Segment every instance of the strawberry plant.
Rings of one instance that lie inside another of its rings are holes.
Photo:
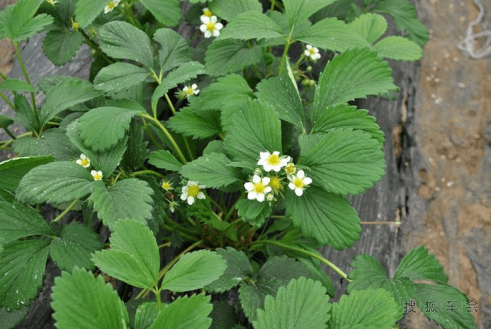
[[[428,34],[408,0],[273,0],[261,2],[257,0],[139,0],[22,0],[0,12],[0,37],[12,39],[25,80],[9,78],[2,73],[1,97],[15,112],[14,118],[0,116],[0,125],[13,139],[0,142],[1,148],[13,150],[17,156],[0,164],[0,306],[5,327],[21,319],[42,287],[48,259],[62,271],[52,289],[52,306],[56,328],[394,328],[404,315],[405,304],[414,301],[427,317],[445,328],[475,328],[473,317],[466,312],[467,296],[450,285],[441,265],[424,246],[412,250],[403,258],[392,278],[372,255],[357,255],[351,262],[352,271],[346,274],[322,255],[319,248],[330,247],[339,250],[352,247],[362,231],[359,216],[346,197],[367,191],[385,175],[384,136],[374,117],[350,103],[355,99],[398,92],[386,59],[418,61]],[[89,81],[69,76],[46,76],[33,85],[19,53],[19,43],[44,30],[43,52],[56,66],[71,62],[83,42],[93,49]],[[345,295],[337,296],[322,263],[349,282]],[[39,206],[46,203],[63,211],[54,219],[43,218]],[[388,17],[406,36],[386,36]],[[28,132],[15,137],[8,128],[15,122]],[[110,282],[126,286],[129,293],[120,296]],[[167,247],[175,251],[169,262],[160,256]],[[461,307],[453,313],[445,309],[449,299]],[[63,220],[69,211],[78,212],[78,221]],[[35,101],[35,94],[41,92],[46,96],[40,108]],[[427,306],[431,300],[436,302],[432,311]],[[185,28],[191,35],[177,33]]]

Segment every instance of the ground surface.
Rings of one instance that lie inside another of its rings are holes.
[[[388,269],[391,276],[401,258],[408,250],[423,244],[438,257],[450,278],[450,283],[463,291],[478,305],[474,314],[479,328],[490,328],[490,89],[490,57],[471,59],[457,48],[456,44],[464,38],[468,23],[477,17],[478,11],[472,0],[415,0],[419,17],[430,30],[432,37],[424,49],[424,58],[417,64],[392,62],[396,84],[402,88],[396,102],[372,98],[360,103],[360,107],[367,108],[376,116],[387,137],[385,148],[389,174],[374,189],[359,197],[351,198],[363,221],[401,221],[403,225],[364,225],[360,241],[354,247],[341,253],[328,250],[324,253],[345,271],[349,271],[348,257],[365,252],[377,257]],[[23,45],[28,71],[34,75],[33,80],[56,71],[87,78],[89,51],[82,48],[74,63],[58,68],[53,67],[41,54],[40,38],[34,38]],[[0,40],[0,71],[20,78],[20,71],[9,41]],[[406,317],[406,328],[437,328],[420,314],[410,312]],[[490,3],[486,5],[485,27],[490,30]],[[0,113],[7,114],[7,106],[0,100]],[[0,1],[0,9],[12,1]],[[1,130],[0,139],[7,139]],[[9,155],[2,153],[0,161]]]

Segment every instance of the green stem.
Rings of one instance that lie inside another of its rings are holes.
[[[67,208],[54,219],[53,218],[52,222],[56,222],[63,218],[75,205],[77,203],[78,199],[75,199]]]
[[[153,291],[156,297],[157,306],[160,311],[161,307],[161,300],[160,291],[156,286],[155,291],[153,288]]]
[[[8,80],[9,79],[4,73],[0,71],[0,78],[1,76],[4,80]]]
[[[9,99],[1,92],[0,91],[0,96],[14,111],[15,109],[15,105],[9,101]]]
[[[214,206],[218,208],[220,212],[224,212],[222,207],[214,200],[207,194],[208,195],[206,195],[209,200]],[[218,219],[222,220],[221,218]]]
[[[177,152],[183,164],[187,164],[187,161],[178,145],[169,132],[160,122],[160,121],[156,119],[145,113],[143,113],[139,115],[142,116],[140,117],[146,118],[153,122],[165,135],[168,139]]]
[[[191,150],[190,146],[186,137],[184,135],[183,138],[185,145],[186,148],[191,161],[194,159],[193,154]]]
[[[161,178],[164,178],[165,176],[155,171],[151,170],[142,170],[140,171],[134,172],[129,175],[132,177],[140,175],[148,174],[157,176]]]
[[[290,46],[290,33],[289,36],[286,42],[286,43],[283,54],[282,53],[281,63],[280,63],[278,75],[280,76],[282,74],[287,58],[288,51]]]
[[[164,94],[164,95],[167,102],[174,116],[176,113],[176,111],[167,93]]]
[[[270,10],[273,11],[275,7],[275,0],[271,0],[271,5]]]
[[[238,198],[229,210],[224,218],[226,219],[224,220],[228,220],[234,211],[238,202],[239,202],[239,198]]]
[[[8,135],[14,140],[16,139],[15,135],[11,134],[13,133],[7,128],[9,127],[5,127],[3,128]]]
[[[90,39],[90,38],[83,30],[79,29],[78,31],[80,32],[84,40],[85,44],[87,44],[91,49],[95,50],[98,54],[100,56],[104,59],[110,64],[115,63],[107,57],[101,50],[99,46]]]
[[[143,30],[142,26],[138,20],[136,18],[134,12],[131,7],[131,4],[127,3],[126,3],[123,5],[124,9],[123,15],[135,26],[142,30]]]
[[[314,253],[294,246],[288,245],[282,243],[277,241],[267,240],[260,240],[262,241],[257,241],[252,243],[251,246],[262,244],[270,244],[274,245],[290,250],[305,254],[320,261],[331,268],[343,278],[348,281],[351,282],[352,280],[348,278],[347,274],[342,271],[342,270],[332,263],[323,257]]]

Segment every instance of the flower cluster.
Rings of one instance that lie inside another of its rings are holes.
[[[220,31],[223,27],[223,23],[217,22],[217,18],[208,8],[204,8],[203,11],[203,15],[199,17],[202,23],[204,23],[200,26],[200,30],[204,33],[204,37],[206,38],[210,38],[212,36],[217,37],[220,35]]]
[[[304,55],[308,57],[312,60],[315,61],[321,58],[321,56],[319,52],[319,49],[310,45],[306,45],[306,48],[304,52]]]
[[[81,154],[79,158],[75,162],[85,168],[89,168],[91,164],[91,162],[89,158],[84,154]],[[91,170],[91,174],[95,181],[96,180],[102,180],[103,176],[103,175],[102,171]]]
[[[248,199],[260,202],[266,201],[274,201],[276,196],[282,192],[284,188],[283,183],[284,179],[283,175],[289,180],[288,187],[295,192],[296,196],[301,196],[306,188],[312,183],[312,179],[306,176],[303,170],[297,170],[290,156],[281,156],[279,151],[275,151],[273,153],[267,152],[260,152],[260,158],[257,164],[263,168],[257,168],[250,180],[244,184],[247,194]],[[262,175],[264,170],[267,174],[266,176]]]

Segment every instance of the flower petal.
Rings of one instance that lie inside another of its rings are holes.
[[[257,193],[253,191],[249,192],[247,197],[248,197],[249,200],[253,200],[256,199],[257,195]]]
[[[259,194],[258,194],[256,198],[258,200],[256,201],[263,202],[265,198],[265,194],[261,193]]]
[[[303,192],[303,189],[300,188],[296,188],[295,190],[295,194],[298,196],[302,196]]]
[[[198,199],[205,199],[206,197],[204,193],[203,192],[199,192],[197,196]]]
[[[188,204],[191,205],[195,202],[195,201],[194,197],[190,196],[188,196],[187,201]]]
[[[245,189],[248,191],[249,191],[253,190],[254,186],[255,185],[251,182],[246,182],[244,185]]]

